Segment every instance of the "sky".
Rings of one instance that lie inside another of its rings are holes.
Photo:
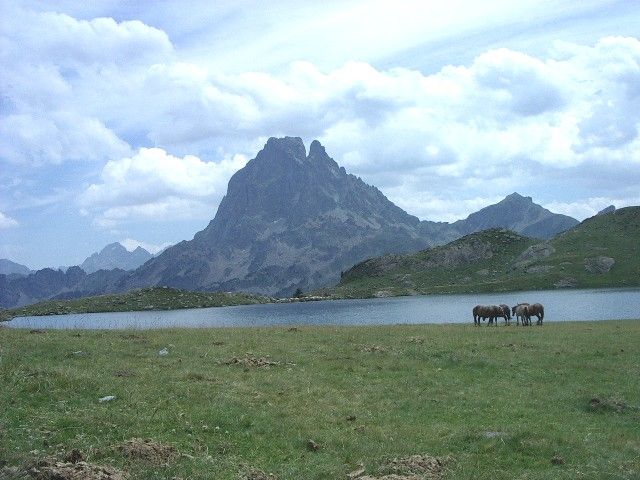
[[[213,218],[231,176],[257,154],[269,137],[300,136],[307,146],[316,138],[342,167],[380,189],[393,202],[422,220],[455,221],[516,191],[553,211],[583,220],[606,206],[640,205],[640,3],[633,1],[498,0],[399,1],[136,1],[98,0],[93,2],[0,0],[0,256],[34,268],[74,265],[115,240],[132,249],[140,245],[154,253],[167,245],[190,239]]]

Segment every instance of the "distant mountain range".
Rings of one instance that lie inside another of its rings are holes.
[[[121,269],[124,270],[133,270],[137,268],[153,257],[151,253],[139,246],[132,251],[128,251],[124,246],[117,242],[106,246],[99,252],[93,254],[84,261],[80,266],[86,273],[92,273],[101,270]]]
[[[27,275],[31,273],[31,270],[25,266],[7,259],[0,259],[0,274],[7,275]]]
[[[270,138],[262,150],[230,179],[227,192],[210,224],[191,240],[177,243],[131,272],[120,270],[105,273],[102,293],[121,292],[134,288],[160,285],[195,290],[241,291],[278,296],[290,295],[298,288],[306,291],[337,283],[342,272],[365,259],[390,253],[404,254],[447,243],[470,232],[493,227],[507,228],[530,236],[548,238],[577,224],[577,220],[550,212],[516,193],[455,223],[421,221],[393,204],[376,188],[349,174],[332,159],[318,141],[311,142],[308,154],[300,137]],[[71,278],[59,279],[55,276],[31,274],[26,281],[18,284],[0,277],[0,305],[6,307],[16,305],[39,298],[67,297],[100,290],[100,269],[82,278],[75,269],[69,275],[79,282],[73,287]],[[122,250],[112,244],[82,264],[91,270],[111,264],[105,259],[115,257]],[[45,277],[53,280],[48,289],[41,288]],[[40,289],[30,288],[30,281],[37,283]]]

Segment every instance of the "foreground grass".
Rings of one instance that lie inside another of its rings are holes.
[[[0,328],[0,461],[17,466],[45,456],[60,456],[74,447],[82,450],[91,462],[123,468],[135,478],[237,479],[251,467],[275,474],[280,479],[342,479],[361,462],[372,475],[384,459],[420,453],[451,457],[444,478],[515,479],[599,479],[640,478],[640,320],[552,324],[531,328],[447,325],[278,329],[274,328],[132,331],[49,331],[41,333]],[[166,467],[126,458],[113,447],[136,436],[174,445],[182,455]],[[265,367],[226,363],[233,358],[251,358],[252,354],[278,363]],[[306,448],[309,438],[321,445],[316,452]],[[99,397],[116,395],[112,402],[98,403]],[[551,463],[553,456],[561,456],[564,462]],[[169,355],[157,355],[165,347]]]

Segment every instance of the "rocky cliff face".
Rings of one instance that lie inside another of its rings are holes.
[[[421,233],[420,221],[389,201],[380,191],[340,168],[317,141],[311,143],[308,154],[301,139],[287,137],[279,139],[271,138],[257,156],[231,178],[227,194],[221,203],[215,218],[189,242],[182,242],[151,261],[134,273],[131,285],[161,284],[183,288],[198,288],[222,290],[240,290],[276,295],[291,294],[297,287],[306,290],[338,281],[341,271],[366,258],[390,252],[407,252],[426,247],[431,242]]]
[[[151,253],[139,246],[134,250],[130,252],[123,246],[120,243],[116,242],[106,246],[99,252],[93,254],[84,261],[80,266],[86,273],[92,273],[101,270],[121,269],[126,271],[135,269],[153,257]]]

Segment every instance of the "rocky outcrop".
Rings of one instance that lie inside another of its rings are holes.
[[[587,272],[595,274],[601,274],[609,272],[612,267],[614,266],[615,262],[613,258],[605,256],[599,256],[597,257],[592,257],[584,259],[584,267]]]

